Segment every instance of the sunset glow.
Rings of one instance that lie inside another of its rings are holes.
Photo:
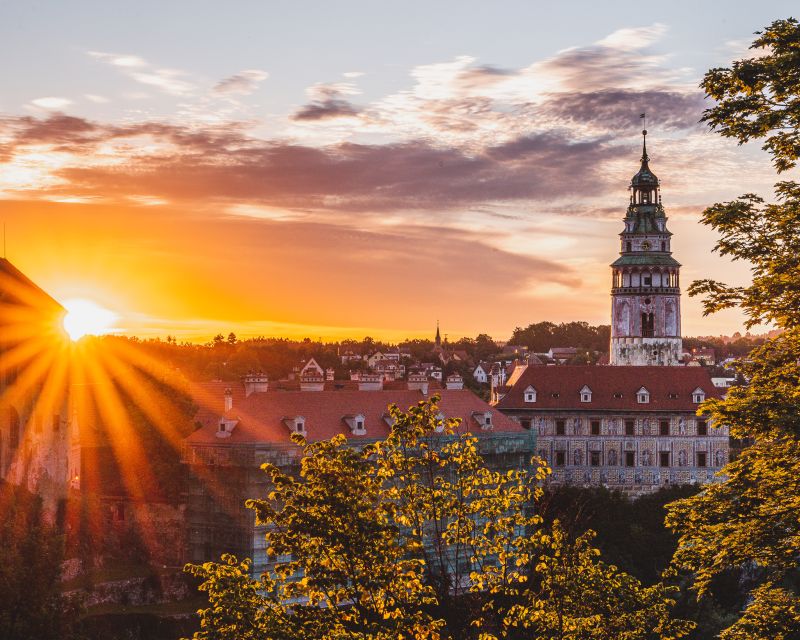
[[[64,316],[63,325],[65,330],[74,342],[87,335],[98,335],[109,333],[118,317],[115,313],[89,300],[83,299],[73,299],[64,301],[63,305],[68,313]]]

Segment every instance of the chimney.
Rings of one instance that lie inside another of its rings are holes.
[[[323,391],[325,384],[325,378],[321,376],[315,371],[309,371],[300,376],[300,391]]]
[[[427,395],[428,391],[429,382],[426,374],[422,373],[413,373],[408,375],[408,390],[417,390],[421,391],[423,395]]]
[[[232,409],[233,403],[233,397],[231,388],[226,388],[224,394],[224,413],[228,412]]]
[[[358,391],[379,391],[383,389],[383,377],[379,374],[362,372],[358,383]]]
[[[463,389],[463,378],[458,374],[452,374],[446,378],[446,388],[449,390],[459,390]]]
[[[247,398],[253,393],[268,392],[268,376],[262,372],[256,373],[248,373],[244,378],[245,394]]]

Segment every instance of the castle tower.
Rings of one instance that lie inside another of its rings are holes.
[[[667,220],[661,201],[659,180],[649,168],[646,147],[647,130],[643,130],[643,148],[640,170],[633,176],[630,187],[631,197],[624,222],[626,226],[620,236],[620,256],[612,265],[612,305],[610,363],[614,365],[678,365],[682,350],[680,315],[679,264],[671,255],[671,234],[666,227]]]

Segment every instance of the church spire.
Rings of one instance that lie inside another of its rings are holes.
[[[435,344],[437,347],[441,347],[441,338],[439,325],[439,321],[437,319],[437,326],[435,340]]]

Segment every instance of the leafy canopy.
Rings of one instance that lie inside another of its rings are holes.
[[[748,326],[770,322],[785,331],[753,351],[748,361],[738,364],[749,384],[731,389],[725,399],[706,402],[702,409],[716,421],[729,425],[732,435],[755,443],[722,470],[723,482],[710,486],[697,496],[673,503],[666,522],[680,537],[674,564],[695,574],[695,587],[701,596],[713,591],[716,578],[736,569],[752,583],[749,603],[738,620],[721,634],[723,640],[800,638],[800,572],[800,385],[800,188],[798,183],[786,180],[777,184],[774,204],[752,194],[707,208],[702,220],[721,234],[715,250],[751,265],[752,283],[746,287],[732,287],[709,279],[692,284],[690,295],[706,294],[705,313],[738,306],[748,316]],[[759,56],[735,62],[730,69],[713,69],[707,73],[702,86],[717,103],[706,111],[703,119],[724,136],[737,138],[741,144],[752,139],[765,139],[764,148],[771,153],[778,173],[792,169],[800,156],[800,24],[793,19],[775,21],[752,43]]]

